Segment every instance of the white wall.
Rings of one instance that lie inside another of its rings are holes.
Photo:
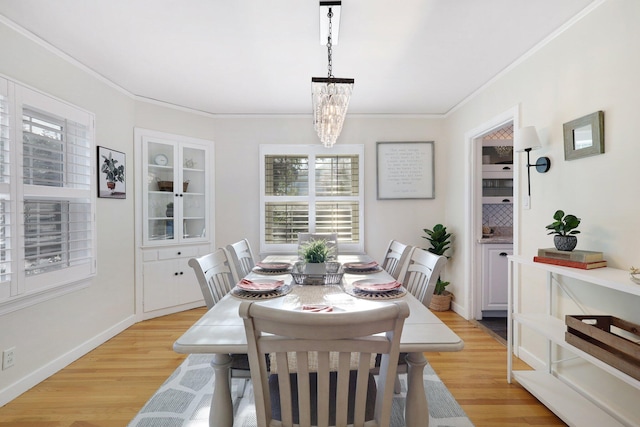
[[[520,210],[519,244],[514,253],[533,258],[538,248],[553,247],[552,236],[548,236],[545,228],[558,208],[582,218],[578,240],[578,249],[603,251],[611,267],[625,269],[639,264],[640,220],[640,191],[636,188],[640,180],[640,146],[637,142],[638,107],[640,103],[640,27],[636,24],[640,18],[640,2],[632,0],[609,0],[502,76],[446,118],[445,130],[451,151],[462,155],[450,157],[449,193],[447,199],[447,222],[462,227],[468,187],[464,179],[454,171],[464,170],[469,147],[465,146],[464,133],[515,106],[520,106],[520,122],[522,126],[535,125],[543,143],[543,149],[532,152],[532,163],[538,156],[550,156],[552,164],[548,174],[531,173],[531,210]],[[605,112],[605,154],[571,161],[564,161],[562,124],[598,110]],[[627,412],[636,426],[640,424],[639,392],[630,390],[628,386],[593,371],[566,372],[572,379],[581,382],[594,394],[607,401],[617,412]],[[604,291],[583,282],[572,284],[590,314],[611,314],[636,323],[640,322],[639,302],[615,291]],[[522,270],[521,281],[526,282],[520,300],[524,310],[539,308],[543,301],[544,277],[538,270]],[[544,347],[525,332],[523,353],[534,366],[543,355]],[[464,282],[464,265],[451,272],[459,292],[474,284]],[[580,314],[577,308],[561,295],[560,307],[565,314]],[[526,168],[520,167],[519,194],[526,194]],[[516,154],[515,161],[525,164],[527,156]],[[463,235],[462,244],[467,246],[472,239]]]
[[[16,365],[0,373],[0,405],[35,384],[133,323],[134,296],[133,199],[133,165],[132,136],[134,103],[131,98],[112,88],[56,55],[0,23],[0,74],[93,112],[96,116],[96,143],[126,153],[127,157],[126,173],[128,194],[125,200],[97,199],[97,254],[98,258],[97,275],[89,287],[0,317],[0,349],[15,347]]]

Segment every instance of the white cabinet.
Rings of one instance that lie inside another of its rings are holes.
[[[622,372],[566,342],[565,337],[566,326],[563,319],[559,318],[553,311],[552,288],[560,283],[558,275],[590,283],[593,285],[625,293],[631,298],[640,297],[640,287],[630,282],[627,271],[610,268],[602,268],[591,270],[584,270],[539,263],[520,257],[509,257],[509,315],[508,338],[508,382],[513,378],[570,426],[611,426],[638,425],[634,423],[622,423],[623,414],[613,414],[604,410],[585,393],[580,390],[580,385],[575,383],[570,386],[556,375],[555,365],[562,360],[554,360],[551,348],[555,346],[569,352],[574,356],[590,363],[605,372],[639,390],[640,381]],[[547,272],[546,296],[547,295],[546,307],[535,313],[521,313],[513,302],[521,287],[529,285],[525,278],[515,288],[514,273],[516,264],[537,267]],[[514,332],[520,325],[544,338],[549,349],[546,353],[545,369],[518,371],[513,370],[513,359],[514,350],[518,344],[514,340]]]
[[[137,128],[135,132],[136,147],[136,162],[139,173],[136,185],[136,243],[138,255],[136,265],[137,312],[142,314],[143,318],[149,318],[203,305],[203,300],[196,277],[187,263],[189,258],[206,254],[213,250],[213,225],[211,221],[213,214],[213,145],[211,141]]]
[[[506,311],[508,307],[508,256],[513,254],[513,244],[484,244],[482,250],[483,271],[482,282],[482,311]]]

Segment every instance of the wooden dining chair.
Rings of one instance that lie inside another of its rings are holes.
[[[254,390],[256,414],[259,427],[290,427],[295,425],[332,426],[349,424],[358,427],[389,427],[401,332],[409,310],[408,305],[402,301],[365,311],[320,313],[284,310],[263,306],[243,300],[238,311],[244,321]],[[383,354],[377,384],[370,372],[371,356],[377,353]],[[271,365],[277,367],[277,374],[269,374],[265,357],[270,354]],[[331,360],[337,360],[337,366],[331,367]],[[295,356],[295,363],[291,363],[290,354]],[[354,358],[357,368],[353,368]]]
[[[233,271],[235,282],[243,278],[251,272],[255,265],[256,260],[248,240],[246,238],[239,241],[228,245],[225,248],[230,255],[230,259]]]
[[[409,259],[405,264],[400,275],[400,281],[407,290],[426,306],[428,307],[433,295],[437,280],[441,273],[447,260],[446,256],[437,255],[420,248],[414,247],[409,255]]]
[[[209,254],[196,258],[192,258],[187,262],[193,269],[198,280],[207,308],[210,309],[232,289],[236,282],[232,273],[232,269],[230,259],[226,250],[221,248]],[[243,386],[238,389],[238,397],[242,397],[247,383],[251,377],[247,354],[231,354],[231,365],[230,372],[231,378],[243,379]]]
[[[403,267],[412,248],[410,245],[406,245],[396,240],[391,240],[384,255],[383,260],[380,267],[390,274],[394,279],[398,279]]]
[[[310,240],[324,240],[329,248],[332,249],[332,257],[338,257],[338,237],[337,233],[314,233],[302,232],[298,234],[298,248],[306,242]]]

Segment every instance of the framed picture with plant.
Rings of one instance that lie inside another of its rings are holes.
[[[98,177],[98,197],[105,198],[126,199],[126,182],[125,178],[126,162],[126,157],[124,153],[104,147],[98,145],[97,149]]]

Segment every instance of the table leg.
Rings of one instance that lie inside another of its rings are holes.
[[[230,377],[231,358],[229,354],[214,354],[211,364],[215,374],[214,383],[214,387],[209,417],[209,427],[233,427],[233,408],[231,396]]]
[[[410,353],[406,358],[408,367],[407,382],[408,380],[407,388],[405,412],[405,421],[407,427],[428,427],[429,423],[429,416],[428,405],[424,386],[423,377],[424,368],[427,363],[423,353]]]

